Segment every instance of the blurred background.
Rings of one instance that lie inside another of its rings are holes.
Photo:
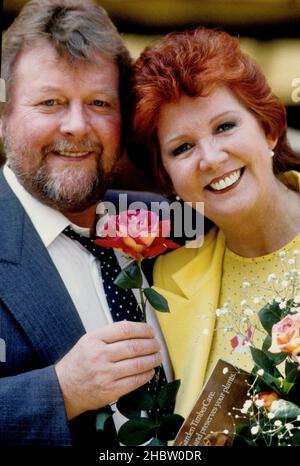
[[[220,28],[240,38],[243,50],[251,55],[261,66],[270,83],[273,90],[282,100],[286,106],[288,118],[289,136],[292,146],[300,153],[300,0],[102,0],[98,2],[104,7],[124,37],[132,56],[136,58],[146,45],[158,39],[161,35],[174,30],[181,30],[200,25]],[[3,9],[2,28],[6,30],[27,0],[3,0]],[[129,181],[133,186],[138,188],[142,186],[149,187],[147,177],[136,177],[137,173],[133,170]],[[119,187],[128,186],[128,172],[124,178],[124,167],[128,168],[128,162],[125,158],[120,169],[120,176],[117,182]]]

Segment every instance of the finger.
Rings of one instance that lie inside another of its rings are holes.
[[[146,384],[147,383],[154,377],[155,373],[154,369],[132,376],[125,377],[116,381],[115,384],[115,393],[117,393],[117,398],[119,398],[124,395],[131,392],[136,389]]]
[[[113,343],[119,341],[135,338],[154,338],[154,332],[152,328],[148,324],[141,322],[133,322],[124,320],[124,321],[117,322],[97,330],[94,335],[101,339],[106,343]]]
[[[108,357],[111,362],[115,362],[138,357],[148,355],[159,352],[161,346],[159,342],[156,338],[151,338],[145,339],[139,338],[141,339],[131,339],[117,342],[106,345],[105,350],[109,355]]]
[[[161,364],[162,360],[162,356],[160,352],[157,352],[150,355],[138,357],[138,358],[123,360],[113,364],[112,370],[114,375],[113,376],[114,380],[125,378],[129,376],[134,376],[148,371],[153,369]]]

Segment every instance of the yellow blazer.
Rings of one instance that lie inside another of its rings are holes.
[[[223,233],[215,228],[206,235],[202,248],[193,249],[182,247],[169,254],[159,257],[156,262],[154,270],[154,279],[155,289],[167,299],[170,307],[170,313],[157,313],[173,365],[175,378],[181,379],[181,385],[178,393],[175,412],[187,417],[193,407],[205,380],[205,373],[211,347],[215,320],[215,310],[218,306],[221,283],[222,265],[225,248],[225,239]]]
[[[175,378],[181,378],[181,385],[178,393],[175,411],[185,417],[189,414],[194,405],[205,380],[206,367],[210,353],[215,322],[215,311],[218,306],[221,286],[223,260],[225,249],[225,238],[223,233],[215,228],[206,235],[202,248],[192,249],[183,247],[157,259],[154,270],[154,282],[156,290],[168,300],[170,313],[157,313],[168,348],[174,371]],[[300,192],[300,173],[294,170],[280,174],[281,181],[295,191]]]

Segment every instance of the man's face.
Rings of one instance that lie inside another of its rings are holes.
[[[96,203],[110,185],[115,165],[120,153],[121,118],[119,92],[119,73],[117,65],[110,60],[97,54],[95,64],[78,61],[71,63],[66,59],[59,57],[54,48],[46,43],[22,53],[16,65],[14,81],[12,87],[11,103],[7,113],[3,118],[1,134],[9,165],[27,191],[43,202],[63,212],[79,212]]]

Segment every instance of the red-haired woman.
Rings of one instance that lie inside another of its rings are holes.
[[[193,407],[200,390],[215,362],[220,358],[249,370],[252,365],[247,341],[261,342],[262,337],[255,327],[258,323],[257,312],[275,293],[275,287],[288,292],[287,268],[295,269],[300,241],[300,160],[288,145],[286,138],[286,116],[284,106],[272,92],[257,64],[241,51],[238,40],[224,32],[200,28],[189,31],[169,34],[157,44],[147,48],[136,63],[133,86],[135,102],[133,128],[136,141],[145,145],[145,163],[151,165],[155,176],[165,193],[175,193],[195,206],[200,201],[204,202],[205,214],[215,225],[206,236],[203,245],[198,249],[182,248],[161,257],[155,262],[154,281],[159,290],[169,300],[171,313],[160,315],[160,322],[166,338],[176,377],[182,380],[176,411],[186,416]],[[249,331],[241,336],[223,327],[243,327],[246,323]]]

